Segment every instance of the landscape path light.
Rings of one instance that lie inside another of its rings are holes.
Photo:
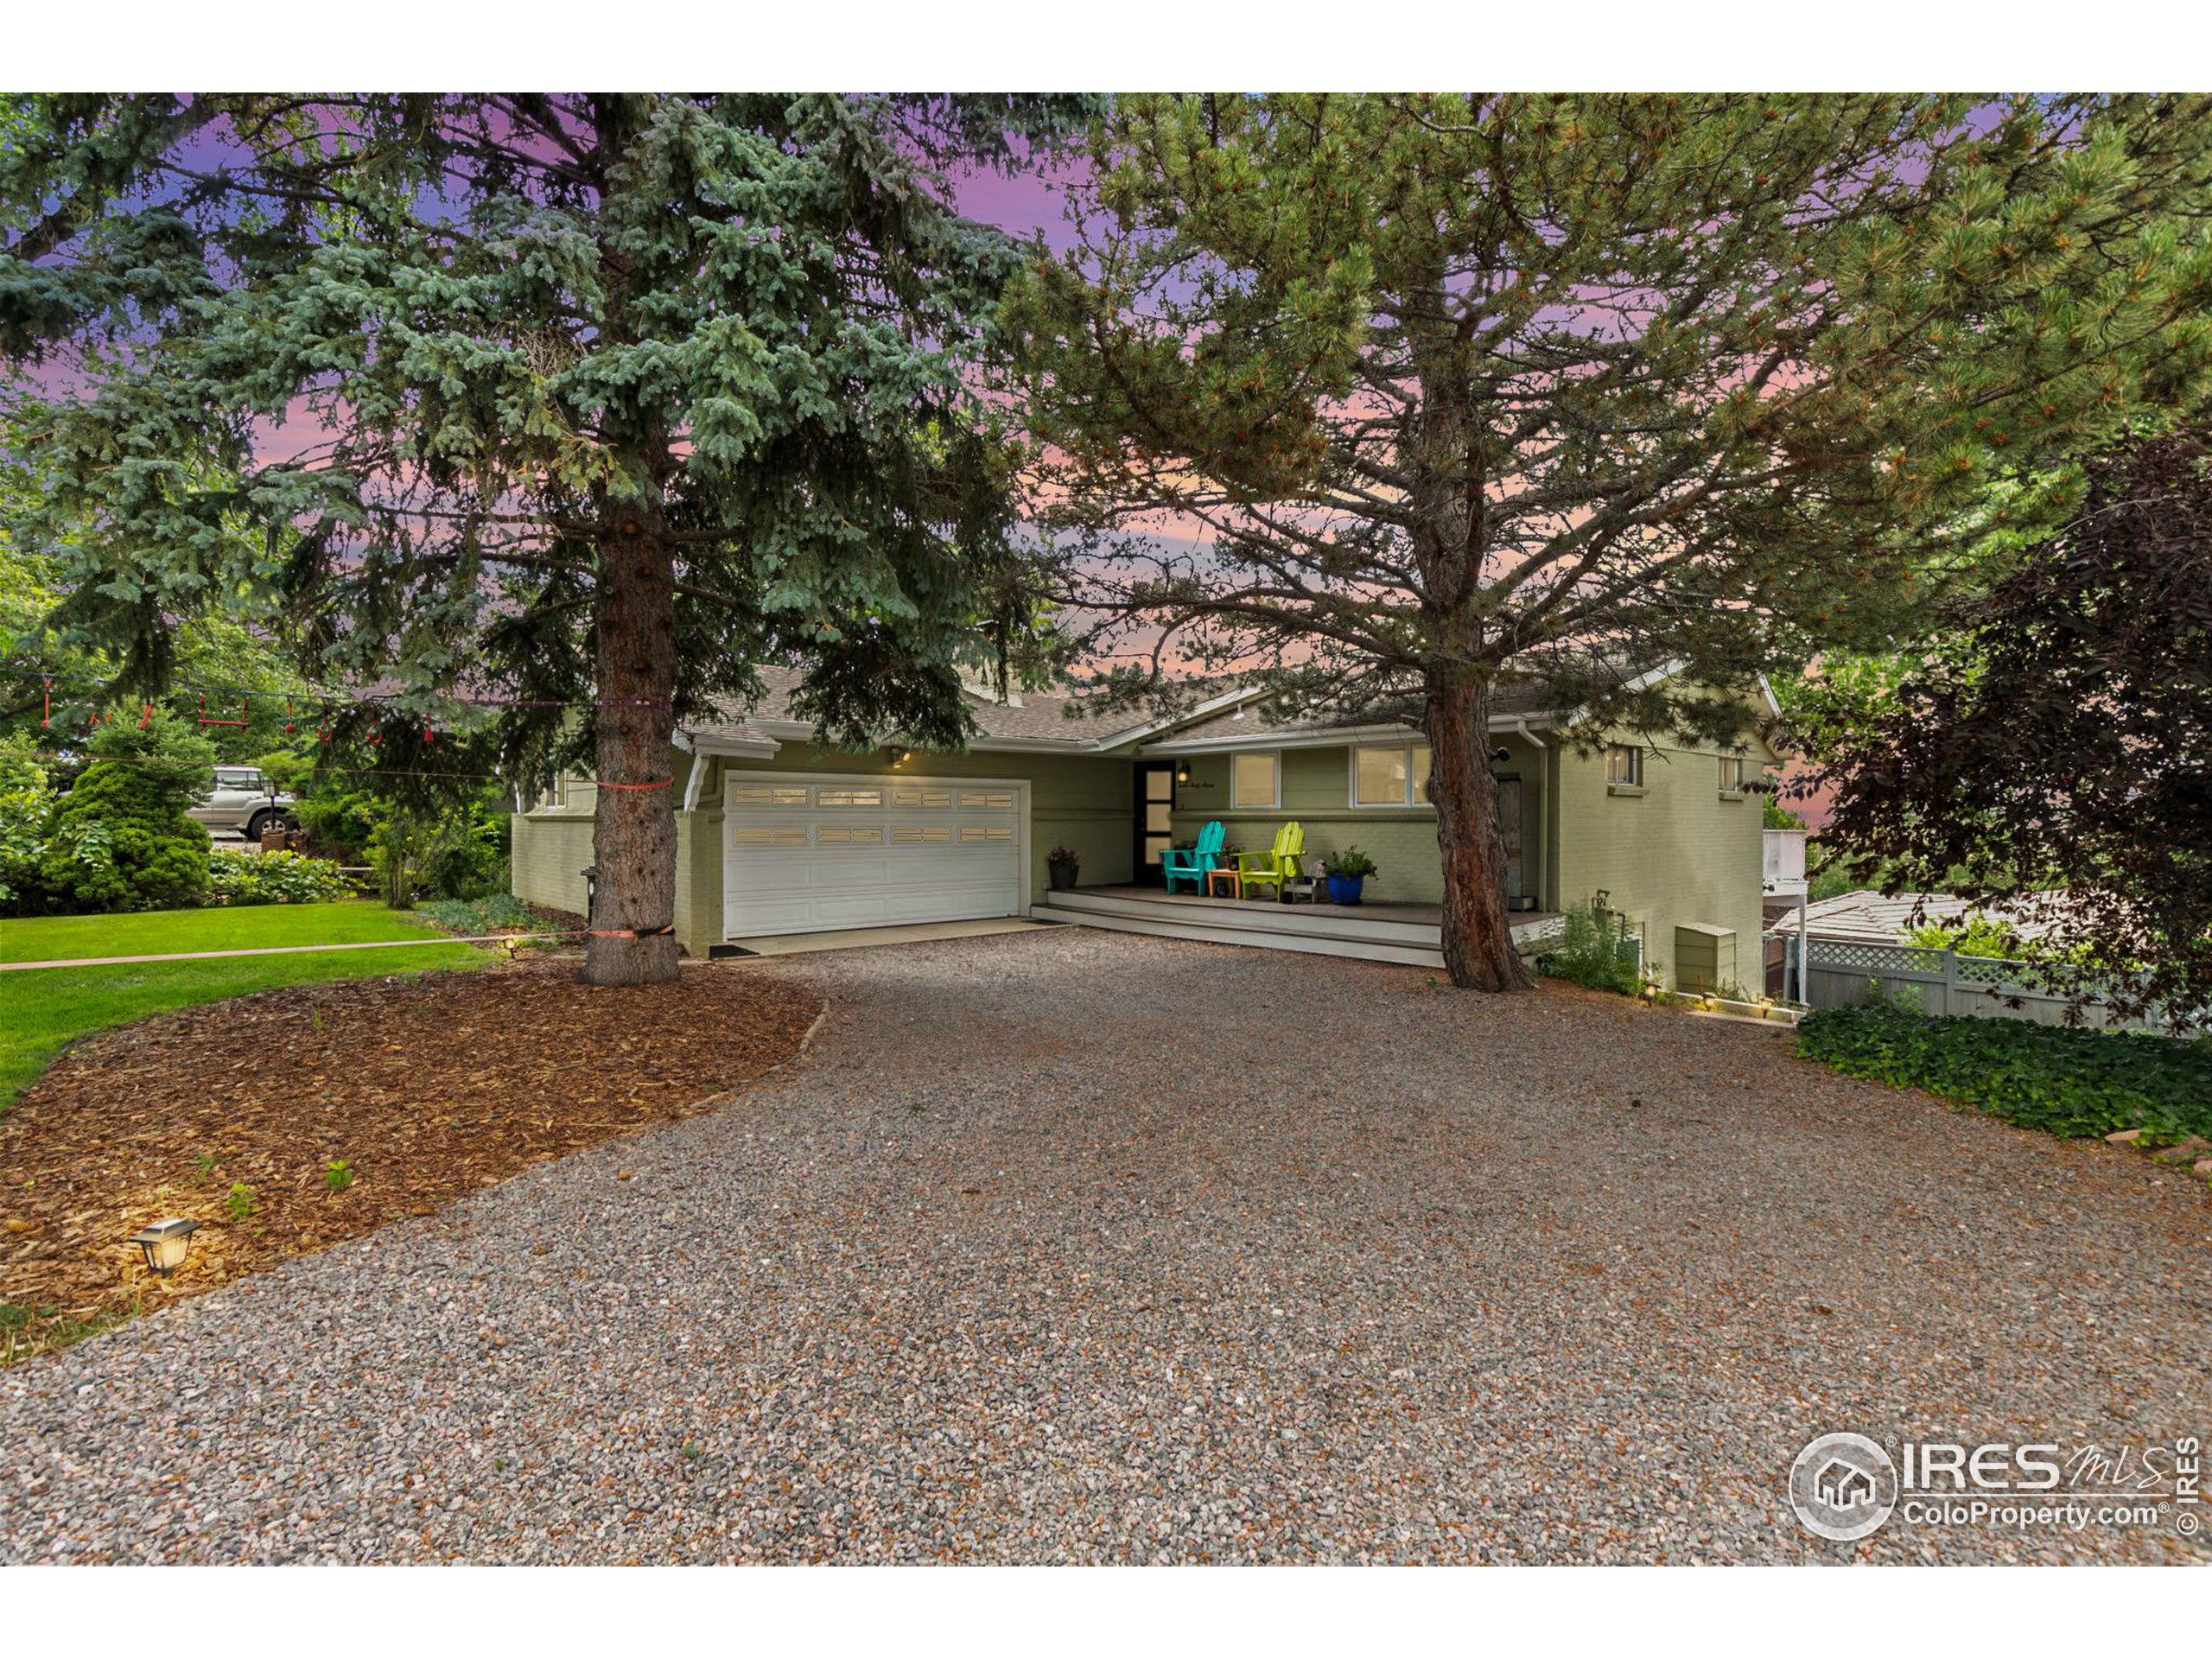
[[[170,1278],[183,1263],[188,1251],[188,1237],[201,1226],[196,1220],[172,1218],[155,1223],[134,1235],[130,1242],[141,1247],[149,1269],[163,1279]]]

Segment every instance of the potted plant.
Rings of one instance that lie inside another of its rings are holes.
[[[1077,849],[1060,844],[1051,849],[1046,858],[1050,888],[1054,891],[1071,890],[1076,887],[1079,870],[1080,855]]]
[[[1377,873],[1378,868],[1370,856],[1357,847],[1351,847],[1325,857],[1323,866],[1332,903],[1342,906],[1357,906],[1362,900],[1362,888],[1364,879]]]

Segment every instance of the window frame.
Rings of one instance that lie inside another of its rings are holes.
[[[1745,798],[1749,761],[1747,756],[1740,753],[1725,753],[1718,757],[1719,794],[1721,799],[1736,800]],[[1734,771],[1733,781],[1730,779],[1729,770],[1732,765]]]
[[[1355,811],[1433,810],[1433,804],[1424,793],[1433,764],[1433,746],[1418,734],[1398,743],[1359,742],[1348,745],[1348,803]],[[1404,757],[1406,785],[1403,798],[1396,801],[1362,801],[1360,798],[1359,759],[1363,752],[1389,752],[1395,749]],[[1425,751],[1432,753],[1430,766],[1417,766],[1414,756]]]
[[[1279,750],[1245,750],[1233,752],[1230,757],[1230,791],[1229,810],[1235,811],[1263,811],[1281,809],[1282,795],[1282,752]],[[1266,760],[1271,766],[1271,796],[1266,802],[1249,802],[1239,799],[1238,768],[1241,763],[1249,760]]]
[[[1647,787],[1646,750],[1643,745],[1627,743],[1608,743],[1606,749],[1606,784],[1609,790],[1641,791]],[[1627,777],[1616,777],[1615,772],[1615,759],[1625,755],[1630,761]]]

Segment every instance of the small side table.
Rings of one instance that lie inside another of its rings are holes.
[[[1232,866],[1215,868],[1207,872],[1205,893],[1208,897],[1215,896],[1215,883],[1225,880],[1230,890],[1230,896],[1240,900],[1243,898],[1242,872]]]

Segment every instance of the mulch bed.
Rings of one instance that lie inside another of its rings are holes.
[[[21,1343],[23,1309],[50,1331],[197,1293],[487,1187],[531,1166],[656,1123],[690,1116],[793,1055],[823,1006],[812,991],[757,971],[730,966],[687,966],[677,984],[597,988],[577,982],[573,959],[468,973],[335,982],[214,1003],[98,1035],[67,1053],[0,1119],[0,1294]],[[202,1221],[185,1267],[167,1284],[149,1275],[129,1235],[170,1215]],[[330,1192],[327,1169],[342,1159],[353,1185]],[[233,1216],[232,1197],[242,1187],[251,1213]]]

